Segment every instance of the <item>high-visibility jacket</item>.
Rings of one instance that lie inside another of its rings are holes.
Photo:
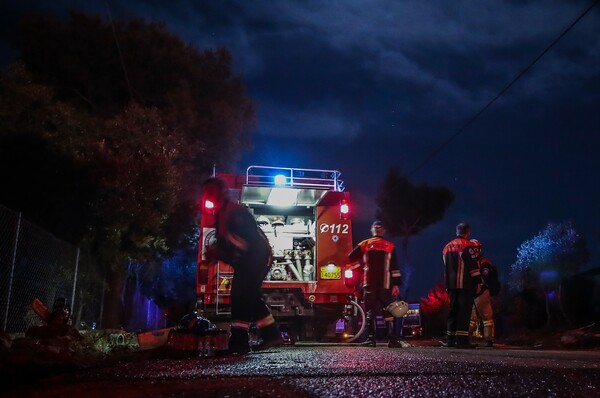
[[[468,289],[475,291],[476,285],[481,283],[480,270],[477,263],[477,258],[479,254],[474,250],[475,247],[469,239],[458,235],[455,239],[446,244],[443,250],[443,261],[445,268],[445,280],[447,289]]]
[[[399,286],[401,281],[401,274],[398,265],[395,248],[394,244],[380,236],[375,236],[359,243],[348,256],[351,262],[361,262],[363,273],[363,287],[389,289],[393,286]]]

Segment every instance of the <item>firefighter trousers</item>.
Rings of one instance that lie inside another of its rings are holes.
[[[394,318],[389,312],[384,309],[386,307],[392,302],[391,290],[383,288],[365,288],[363,299],[366,312],[367,322],[369,337],[374,339],[376,335],[376,327],[377,329],[376,321],[377,315],[381,315],[387,323],[388,333],[388,338],[393,339],[397,337],[394,331]]]
[[[254,256],[235,265],[231,289],[231,318],[232,316],[231,328],[232,336],[230,341],[230,345],[248,345],[248,332],[250,324],[254,322],[261,331],[264,337],[268,339],[273,339],[280,337],[277,326],[271,312],[262,298],[261,286],[263,281],[267,274],[269,269],[268,259],[256,258],[259,256]]]
[[[474,302],[474,293],[469,289],[449,289],[450,305],[450,311],[447,320],[447,333],[449,342],[464,343],[468,343],[470,318]]]
[[[479,323],[483,323],[483,337],[485,341],[493,341],[494,339],[495,328],[493,316],[493,309],[491,303],[490,291],[486,289],[482,294],[474,299],[474,303],[472,311],[469,331],[471,336],[476,331]]]
[[[245,261],[235,265],[231,291],[231,304],[232,320],[237,320],[251,322],[259,320],[271,314],[262,297],[261,287],[263,280],[266,276],[269,268],[265,261],[253,261]]]

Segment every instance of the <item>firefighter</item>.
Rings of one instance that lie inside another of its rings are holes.
[[[257,349],[262,349],[283,344],[279,329],[272,315],[262,298],[261,285],[269,270],[272,254],[269,242],[251,214],[246,208],[235,203],[227,197],[227,186],[223,180],[216,177],[211,177],[202,185],[203,196],[213,202],[216,219],[216,243],[207,252],[207,259],[211,262],[221,260],[233,267],[234,273],[231,289],[231,334],[229,344],[229,352],[235,354],[245,354],[250,351],[248,330],[253,322],[258,329],[263,342]]]
[[[472,243],[469,239],[470,233],[470,226],[465,223],[459,223],[456,228],[456,237],[443,248],[443,258],[446,288],[450,298],[450,310],[447,321],[447,347],[474,348],[475,346],[469,343],[469,324],[475,296],[479,294],[482,289],[480,273],[476,260],[477,256]]]
[[[363,299],[367,313],[368,339],[361,345],[376,347],[376,315],[381,314],[387,323],[389,340],[388,347],[393,348],[402,347],[394,330],[394,317],[385,308],[393,301],[392,297],[399,296],[399,287],[401,280],[401,275],[398,266],[395,248],[393,243],[383,238],[385,231],[380,220],[372,223],[371,231],[372,237],[361,242],[348,255],[352,268],[363,267]]]
[[[483,322],[483,331],[484,345],[487,347],[493,347],[494,334],[495,330],[493,315],[493,309],[491,303],[491,292],[486,280],[486,276],[490,274],[490,269],[492,268],[491,261],[481,254],[483,247],[481,243],[475,239],[470,239],[474,246],[474,251],[478,256],[476,260],[484,283],[484,287],[480,294],[475,298],[471,316],[469,332],[470,337],[475,332],[479,323]]]

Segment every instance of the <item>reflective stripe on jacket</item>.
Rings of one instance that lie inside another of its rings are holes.
[[[363,267],[364,275],[363,286],[367,287],[389,289],[393,286],[399,285],[401,276],[397,261],[395,247],[393,243],[379,236],[375,236],[359,243],[349,255],[350,261],[355,262],[360,261]]]
[[[475,285],[481,282],[480,271],[476,259],[478,255],[474,250],[473,244],[467,239],[461,236],[457,236],[444,247],[443,252],[443,261],[445,268],[445,280],[447,289],[470,289],[475,290]]]

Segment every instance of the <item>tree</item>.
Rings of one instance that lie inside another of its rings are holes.
[[[590,253],[586,246],[586,242],[576,231],[570,221],[560,223],[550,223],[533,238],[522,243],[518,250],[516,262],[511,266],[510,285],[513,290],[521,292],[539,289],[543,291],[546,305],[546,326],[559,326],[563,321],[570,322],[562,307],[562,287],[564,278],[573,275],[586,262],[590,259]]]
[[[70,239],[81,245],[104,265],[109,292],[105,296],[104,327],[120,327],[123,323],[123,291],[129,266],[133,263],[156,265],[162,256],[186,246],[196,224],[196,199],[201,181],[216,162],[225,168],[236,159],[254,126],[254,104],[246,97],[242,80],[231,72],[231,57],[225,49],[199,51],[165,30],[163,25],[137,19],[107,23],[96,17],[74,12],[67,23],[47,17],[33,16],[24,20],[18,45],[23,63],[2,75],[0,89],[3,95],[0,106],[0,133],[0,148],[7,153],[26,152],[32,142],[43,151],[45,161],[34,163],[31,174],[43,175],[55,207],[47,212],[35,212],[36,203],[31,203],[28,210],[36,214],[33,220],[55,231],[57,218],[72,226]],[[28,177],[25,166],[16,170],[2,158],[2,169],[16,171],[11,181],[16,184]],[[14,204],[34,193],[41,197],[32,185],[23,190],[15,190]],[[81,216],[73,217],[72,209],[81,208]],[[68,184],[60,183],[65,175],[72,176]],[[46,170],[59,170],[47,176]],[[78,206],[71,206],[69,200],[76,202]]]
[[[64,141],[87,135],[89,119],[72,106],[56,100],[55,92],[48,86],[34,82],[31,75],[22,64],[17,64],[0,74],[0,178],[4,187],[0,191],[0,200],[4,205],[24,213],[27,217],[66,240],[73,242],[79,241],[85,232],[90,221],[91,211],[89,204],[95,195],[95,185],[90,178],[84,164],[80,163],[66,148],[69,144]]]
[[[228,51],[222,48],[212,51],[200,51],[186,44],[178,37],[168,32],[162,23],[148,23],[141,19],[105,22],[98,17],[74,11],[68,24],[43,16],[30,16],[23,21],[19,43],[21,58],[34,77],[55,88],[58,98],[88,110],[91,114],[106,118],[122,112],[133,101],[141,106],[158,109],[167,128],[179,136],[187,152],[183,153],[193,164],[202,168],[209,168],[216,162],[225,166],[236,159],[240,149],[248,142],[248,130],[254,127],[255,110],[253,102],[245,96],[245,89],[241,78],[232,74],[231,67],[232,58]]]
[[[383,222],[388,233],[392,236],[401,238],[401,266],[405,283],[409,281],[411,269],[408,251],[408,243],[411,236],[418,234],[430,225],[442,219],[445,212],[454,199],[454,194],[445,187],[432,187],[426,184],[417,186],[410,182],[407,177],[401,175],[398,167],[392,167],[388,172],[379,190],[376,200],[377,207],[376,217]]]

